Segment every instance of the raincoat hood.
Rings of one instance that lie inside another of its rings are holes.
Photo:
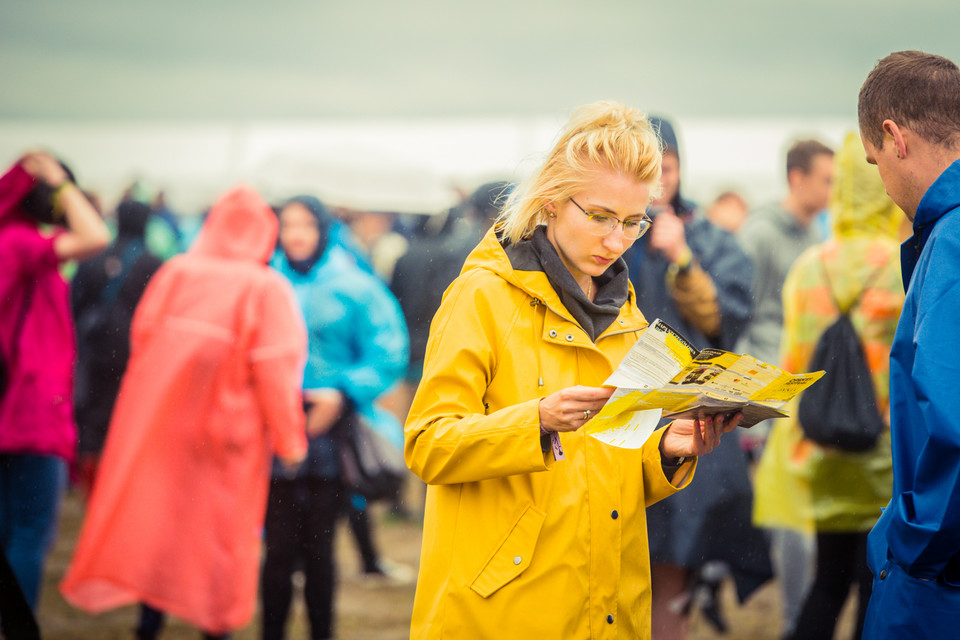
[[[0,226],[4,225],[13,220],[30,221],[29,217],[21,211],[19,206],[24,197],[31,191],[35,183],[33,178],[20,164],[16,164],[0,177]]]
[[[212,207],[196,241],[188,252],[227,259],[255,261],[259,263],[267,263],[276,245],[278,230],[278,222],[270,207],[254,189],[247,185],[238,185],[222,195]]]
[[[295,260],[286,255],[289,264],[297,273],[304,274],[309,273],[325,254],[329,243],[330,229],[333,223],[333,218],[326,206],[316,196],[302,195],[291,198],[283,207],[296,203],[301,205],[315,218],[319,235],[317,244],[312,253],[307,259]]]
[[[467,257],[461,271],[461,276],[473,270],[487,270],[520,289],[533,298],[541,300],[549,307],[572,321],[572,316],[564,308],[559,296],[553,288],[542,271],[528,271],[516,270],[496,233],[492,227],[484,236],[481,241]]]
[[[848,237],[859,234],[880,235],[896,239],[903,214],[886,193],[885,188],[877,170],[867,162],[859,136],[852,132],[847,134],[845,141],[835,157],[836,167],[835,179],[830,199],[829,209],[833,217],[833,231],[839,237]]]
[[[682,167],[682,162],[677,134],[671,122],[663,117],[651,116],[649,120],[652,127],[657,133],[662,145],[662,154],[673,153]],[[682,197],[682,179],[678,184],[677,191],[669,203],[677,214],[682,216],[695,214],[696,204]]]

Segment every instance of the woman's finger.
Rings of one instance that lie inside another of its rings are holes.
[[[727,416],[724,414],[717,414],[714,418],[713,447],[719,446],[722,434],[725,433],[725,429],[727,422]]]
[[[732,431],[739,426],[743,419],[743,412],[738,412],[732,416],[730,420],[727,421],[726,426],[726,432]]]
[[[704,431],[706,428],[705,417],[701,414],[697,416],[694,425],[694,444],[697,451],[702,451],[705,447],[705,435]]]

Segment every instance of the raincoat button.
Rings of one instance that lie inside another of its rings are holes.
[[[515,556],[513,560],[514,564],[517,565],[521,564],[522,560],[521,556]]]
[[[616,520],[617,519],[619,515],[617,511],[615,510],[613,510],[611,514],[612,519]]]
[[[608,614],[607,618],[606,619],[609,624],[613,624],[614,620],[614,616]]]
[[[557,331],[555,330],[550,330],[549,335],[552,338],[556,338],[557,336]]]
[[[574,339],[573,335],[569,334],[568,333],[565,337],[568,342],[572,342]]]
[[[879,576],[881,580],[884,580],[886,576],[886,570],[881,570]]]

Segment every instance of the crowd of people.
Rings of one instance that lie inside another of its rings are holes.
[[[729,580],[741,604],[774,579],[782,602],[779,636],[793,640],[831,638],[855,584],[855,638],[949,637],[960,619],[960,435],[949,409],[956,331],[955,214],[960,204],[960,67],[938,56],[908,50],[881,59],[859,91],[859,127],[834,148],[812,138],[793,142],[785,156],[783,198],[751,208],[741,194],[726,190],[703,208],[681,195],[681,144],[673,122],[609,101],[578,108],[536,170],[522,182],[485,183],[448,212],[419,216],[340,210],[308,194],[270,204],[245,184],[226,191],[206,212],[197,238],[189,239],[164,199],[133,184],[105,222],[97,196],[81,191],[70,168],[46,151],[27,151],[0,180],[0,636],[40,637],[34,614],[64,492],[72,485],[85,502],[84,522],[60,590],[70,604],[89,612],[138,605],[137,639],[158,638],[168,614],[188,622],[208,638],[226,638],[249,623],[258,607],[263,640],[286,638],[296,577],[300,575],[312,639],[335,638],[337,574],[333,541],[338,519],[346,517],[366,577],[416,581],[411,638],[686,638],[695,609],[720,632],[732,632],[717,592]],[[614,393],[605,382],[654,317],[663,320],[698,347],[745,353],[795,373],[808,371],[822,342],[843,319],[868,371],[869,413],[880,427],[864,447],[815,436],[800,395],[787,406],[788,417],[741,429],[739,412],[662,420],[640,449],[608,446],[582,429]],[[426,491],[368,492],[353,481],[343,448],[368,430],[403,457]],[[378,548],[369,502],[379,498],[399,517],[424,517],[419,572],[391,562]]]

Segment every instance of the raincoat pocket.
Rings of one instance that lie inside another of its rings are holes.
[[[521,574],[530,564],[546,513],[530,503],[522,512],[493,552],[471,584],[471,589],[485,599]]]

